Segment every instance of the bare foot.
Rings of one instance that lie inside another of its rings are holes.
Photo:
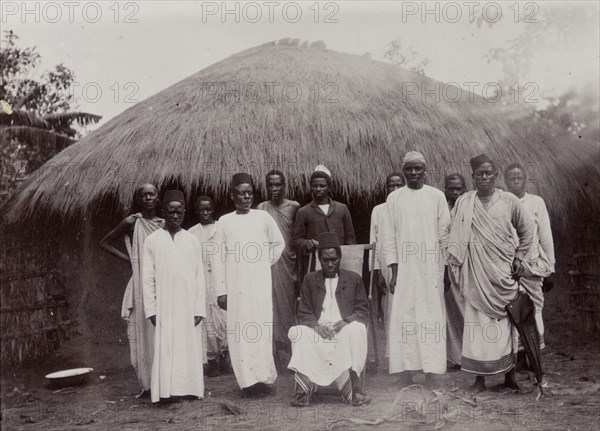
[[[395,383],[397,386],[402,387],[408,386],[414,383],[413,382],[411,375],[407,372],[401,372],[399,378]]]
[[[485,382],[485,378],[482,376],[477,376],[473,385],[469,386],[466,390],[475,394],[482,392],[486,390]]]
[[[515,370],[518,372],[525,372],[530,371],[530,368],[527,363],[526,355],[525,351],[519,351],[517,355],[517,362],[516,360]]]
[[[435,387],[435,382],[434,375],[431,373],[425,373],[425,377],[424,386],[431,389]]]
[[[456,372],[461,370],[461,366],[457,364],[447,361],[447,372]]]
[[[254,385],[255,389],[256,392],[260,395],[274,395],[275,391],[274,390],[274,386],[259,382]]]
[[[135,398],[141,399],[140,398],[146,399],[144,398],[150,398],[150,390],[146,390],[142,389],[140,393],[135,396]]]
[[[515,373],[514,369],[505,374],[505,376],[504,387],[517,390],[521,392],[523,391],[523,388],[516,379]]]

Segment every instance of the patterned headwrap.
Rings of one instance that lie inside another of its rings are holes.
[[[330,171],[326,166],[322,165],[317,165],[314,170],[314,172],[323,172],[329,176],[331,179],[332,175]]]

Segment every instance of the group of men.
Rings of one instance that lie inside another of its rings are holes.
[[[265,176],[269,199],[253,209],[255,185],[252,176],[242,173],[232,176],[230,196],[237,209],[215,221],[213,200],[204,195],[194,201],[199,224],[187,230],[180,228],[185,215],[185,200],[182,192],[169,189],[161,199],[164,221],[157,218],[158,194],[154,185],[143,185],[136,195],[142,211],[127,218],[101,241],[104,249],[132,263],[133,275],[127,288],[122,313],[130,325],[131,360],[144,390],[150,390],[152,402],[175,396],[204,396],[203,374],[216,375],[230,363],[243,396],[271,395],[278,370],[293,370],[296,390],[291,404],[304,407],[318,396],[319,388],[335,384],[345,402],[360,406],[369,402],[359,379],[367,363],[369,309],[361,275],[340,268],[343,246],[357,243],[348,206],[331,198],[332,174],[321,165],[310,176],[311,202],[304,206],[285,198],[285,174],[274,169]],[[372,210],[370,241],[376,243],[373,268],[374,280],[382,297],[389,374],[399,373],[399,384],[408,384],[415,372],[424,372],[426,384],[434,384],[433,375],[446,373],[447,360],[476,375],[475,390],[485,389],[484,376],[506,372],[505,385],[519,387],[514,372],[518,340],[504,309],[522,285],[536,305],[538,328],[543,332],[541,310],[543,305],[542,280],[554,271],[554,254],[547,210],[541,198],[525,193],[526,171],[516,163],[504,171],[508,192],[494,187],[498,173],[495,163],[484,154],[470,160],[475,191],[467,192],[465,179],[457,173],[446,177],[445,193],[425,184],[428,166],[422,154],[412,151],[405,155],[401,171],[386,177],[387,201]],[[110,244],[125,234],[128,256]],[[321,269],[312,272],[308,256],[317,254]]]

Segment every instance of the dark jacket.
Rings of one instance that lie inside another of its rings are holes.
[[[342,319],[349,323],[353,321],[358,321],[367,325],[368,319],[368,305],[364,287],[361,277],[357,274],[351,271],[339,269],[339,278],[335,295]],[[300,302],[297,314],[297,319],[299,324],[314,328],[318,325],[318,321],[320,317],[326,292],[323,271],[320,270],[306,274],[301,289],[300,298]]]
[[[326,232],[336,232],[340,245],[347,245],[356,244],[356,240],[350,212],[345,204],[329,199],[329,205],[328,213],[324,214],[320,207],[313,200],[298,210],[295,222],[295,230],[293,238],[293,242],[298,254],[303,255],[307,254],[306,243],[312,239],[317,240],[320,234]]]

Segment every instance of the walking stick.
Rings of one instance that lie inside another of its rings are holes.
[[[374,267],[375,252],[375,248],[376,242],[369,245],[368,249],[366,249],[370,251],[370,264],[369,268],[371,268],[369,279],[368,301],[369,315],[368,325],[367,330],[367,335],[371,331],[373,350],[375,356],[375,360],[378,365],[379,362],[379,357],[377,344],[376,325],[374,320],[375,310],[376,308],[373,303],[373,297],[372,293],[373,289],[374,273],[373,267]],[[366,369],[365,369],[362,376],[362,386],[364,389],[366,378]]]

